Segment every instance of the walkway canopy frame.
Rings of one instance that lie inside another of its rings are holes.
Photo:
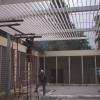
[[[3,23],[0,23],[0,29],[1,29],[11,34],[21,34],[20,32],[27,34],[30,33],[34,33],[38,36],[42,36],[42,38],[38,38],[34,40],[36,41],[55,40],[62,40],[89,39],[94,38],[94,39],[100,34],[96,31],[100,31],[100,28],[94,23],[96,23],[97,15],[100,15],[100,5],[99,0],[90,0],[63,0],[65,1],[65,5],[63,5],[62,0],[0,0],[0,22],[5,21],[9,21],[7,22]],[[7,26],[4,26],[4,24],[9,24],[7,23],[14,24],[21,24],[17,26],[12,26],[12,28]],[[9,22],[10,21],[8,20],[25,20],[21,22]],[[54,1],[54,3],[51,2]],[[59,5],[58,3],[59,1]]]

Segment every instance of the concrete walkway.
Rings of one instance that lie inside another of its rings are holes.
[[[89,86],[91,85],[87,86],[60,86],[54,85],[56,86],[47,86],[47,91],[49,92],[47,92],[45,97],[42,96],[42,92],[40,91],[42,91],[40,87],[39,91],[39,94],[41,99],[39,100],[100,100],[100,85],[93,85]]]
[[[46,88],[50,90],[51,91],[47,93],[46,96],[50,96],[57,97],[55,96],[60,97],[100,97],[100,85],[93,85],[89,86],[49,86]]]
[[[38,95],[36,94],[38,93],[34,93],[35,86],[33,86],[32,97],[32,99],[30,100],[100,100],[100,85],[82,86],[77,86],[79,85],[75,86],[76,85],[72,86],[64,86],[58,85],[60,86],[56,85],[50,85],[46,87],[46,96],[42,96],[42,89],[40,86]],[[13,99],[9,98],[9,99],[0,98],[0,100],[27,100],[26,97],[27,96],[23,96],[19,99],[14,97]],[[39,95],[39,98],[38,96]]]

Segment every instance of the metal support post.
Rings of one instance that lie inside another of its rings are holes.
[[[98,83],[98,81],[97,78],[98,80],[97,75],[97,70],[96,59],[96,55],[95,58],[95,81],[97,85]]]
[[[44,72],[45,70],[45,55],[44,57]]]
[[[6,84],[7,87],[5,89],[6,96],[10,95],[10,90],[11,76],[11,44],[10,35],[8,35],[7,38],[8,39],[7,42],[7,72],[6,70],[7,78],[7,86]]]
[[[1,72],[2,60],[2,45],[0,48],[0,89],[1,87]]]
[[[56,55],[56,85],[58,82],[58,60]]]
[[[39,58],[39,56],[37,56],[37,74],[36,83],[38,83],[38,74],[40,65],[39,61],[40,63]]]
[[[83,56],[81,56],[81,61],[82,73],[82,84],[84,84],[84,75],[83,64]]]
[[[68,58],[69,70],[69,86],[70,84],[70,72],[71,74],[70,69],[70,55]]]

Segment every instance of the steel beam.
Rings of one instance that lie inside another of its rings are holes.
[[[10,4],[23,3],[33,2],[42,1],[47,1],[45,0],[0,0],[0,5],[6,5]]]
[[[70,7],[69,9],[68,7],[60,8],[57,9],[56,7],[54,10],[53,8],[47,9],[46,10],[41,10],[40,11],[38,10],[36,13],[34,12],[34,15],[32,14],[32,15],[27,15],[26,17],[40,16],[41,15],[41,16],[48,15],[48,13],[47,12],[49,12],[51,14],[51,16],[53,16],[53,14],[56,14],[59,13],[60,10],[61,13],[64,13],[65,12],[65,13],[75,13],[75,12],[89,12],[89,11],[99,11],[100,10],[100,5],[94,5],[94,6]],[[51,10],[52,12],[50,12]],[[59,10],[58,9],[59,9]]]
[[[64,40],[79,40],[84,39],[88,39],[88,37],[72,37],[68,38],[70,37],[60,38],[48,38],[48,36],[46,40],[46,38],[36,39],[33,40],[35,41],[51,41]]]
[[[82,12],[95,11],[99,11],[100,9],[100,5],[96,5],[92,6],[87,6],[77,7],[73,7],[67,8],[69,7],[59,8],[59,11],[58,10],[57,8],[53,9],[51,8],[50,10],[52,11],[51,14],[55,14],[59,12],[60,10],[60,12],[64,13],[62,12],[69,13]],[[41,15],[43,15],[43,13],[48,14],[45,12],[48,12],[48,10],[43,10],[42,12],[41,10]]]
[[[66,33],[64,34],[70,33],[71,34],[75,32],[79,33],[82,32],[80,33],[85,32],[89,32],[100,31],[100,28],[83,28],[79,29],[62,29],[59,31],[60,30],[56,30],[56,34],[55,31],[51,31],[54,33],[51,33],[47,32],[49,33],[39,34],[40,35],[53,35],[51,34],[55,35],[57,34],[57,35],[61,33]]]
[[[15,24],[6,24],[0,25],[0,27],[4,27],[11,26],[19,26],[21,24],[17,23]]]
[[[8,20],[0,21],[0,23],[4,23],[11,22],[23,22],[25,20],[21,19],[19,20]]]
[[[99,11],[100,9],[100,5],[96,5],[92,6],[88,6],[78,7],[73,7],[69,8],[68,7],[68,12],[72,13],[77,12],[81,12],[94,11]],[[65,13],[67,10],[67,9],[64,9]]]
[[[76,7],[69,7],[71,8],[66,7],[68,8],[64,7],[64,11],[67,12],[65,11],[70,12],[81,12],[92,11],[96,11],[100,10],[100,5],[93,5],[95,6],[90,6]],[[43,1],[49,1],[47,0],[0,0],[0,5],[6,5],[11,4],[24,3],[34,2]],[[58,12],[57,8],[56,10],[53,10],[54,13]],[[58,9],[62,12],[63,12],[63,9],[61,8]],[[45,12],[46,12],[46,10],[42,11]]]
[[[55,41],[60,40],[76,40],[85,39],[89,39],[86,37],[69,37],[71,38],[66,37],[64,38],[46,38],[48,39],[44,38],[38,39],[34,39],[34,41],[52,41],[57,40]]]
[[[87,32],[96,31],[100,31],[100,28],[85,28],[81,29],[66,29],[66,32],[70,32],[68,33],[73,32]],[[60,30],[63,32],[65,30]]]
[[[53,12],[49,12],[52,14],[50,15],[59,13],[60,10],[61,13],[66,12],[64,13],[69,13],[82,12],[95,11],[99,11],[100,9],[100,5],[96,5],[92,6],[87,6],[77,7],[73,7],[67,8],[69,7],[59,8],[59,12],[57,8],[53,9],[53,8],[48,9],[39,11],[37,11],[38,13],[34,14],[37,16],[42,15],[40,16],[48,15],[47,11],[48,12],[51,11]],[[32,16],[33,16],[33,15],[32,14]]]
[[[26,34],[17,29],[11,26],[7,26],[10,28],[22,34]]]
[[[45,0],[0,0],[0,5],[5,5],[12,4],[23,3],[34,2],[43,1],[47,1]]]

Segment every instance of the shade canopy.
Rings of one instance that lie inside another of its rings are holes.
[[[0,0],[0,29],[5,31],[13,35],[16,34],[26,34],[35,33],[36,36],[42,36],[42,38],[36,38],[35,41],[61,40],[82,39],[96,38],[99,34],[100,28],[99,29],[100,23],[100,5],[99,0]]]

